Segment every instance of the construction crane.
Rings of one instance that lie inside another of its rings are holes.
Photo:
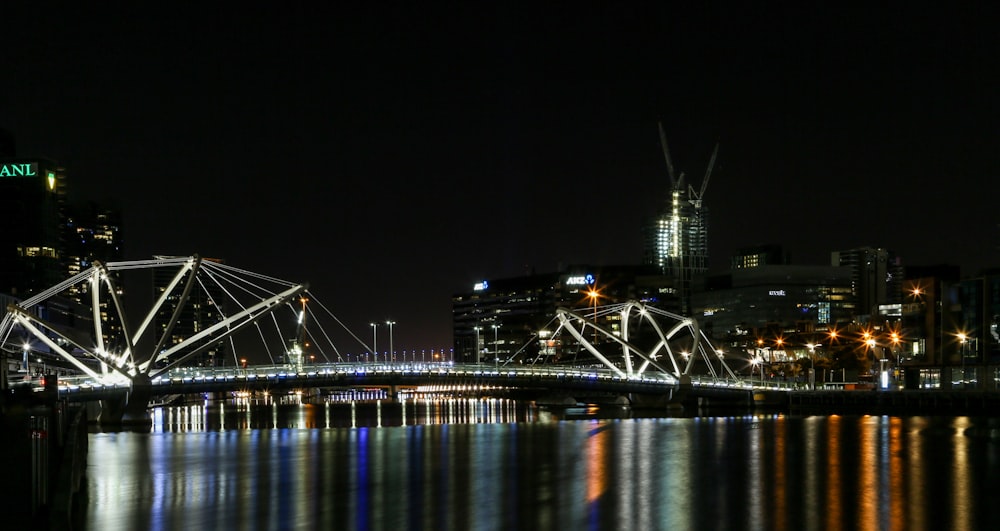
[[[662,150],[670,182],[670,195],[667,207],[658,221],[656,240],[654,244],[654,262],[664,273],[671,272],[675,277],[675,281],[682,305],[682,311],[686,314],[690,309],[689,293],[691,280],[694,274],[706,272],[708,259],[706,214],[703,208],[703,199],[716,162],[719,144],[715,145],[699,189],[684,182],[684,173],[676,174],[662,122],[658,126]]]
[[[681,172],[679,177],[675,177],[675,171],[668,145],[662,122],[658,122],[658,126],[662,149],[670,180],[671,190],[678,191],[682,189],[684,185],[684,172]],[[707,167],[706,172],[698,192],[695,192],[693,186],[688,185],[689,200],[699,206],[706,191],[716,160],[720,143],[716,142]]]

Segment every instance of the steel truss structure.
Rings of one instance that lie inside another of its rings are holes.
[[[715,378],[739,379],[726,363],[722,351],[713,347],[707,336],[700,330],[696,319],[667,312],[636,301],[594,308],[591,315],[563,308],[557,310],[559,329],[569,334],[598,361],[623,378],[642,378],[649,370],[679,380],[686,376],[692,376],[696,367],[703,367],[708,376]],[[630,342],[630,336],[642,325],[648,326],[656,336],[652,347],[644,349]],[[617,313],[620,330],[611,330],[598,324],[599,318]],[[606,349],[608,344],[620,350],[620,358],[598,347],[598,342]]]
[[[153,379],[223,342],[231,346],[236,364],[234,336],[245,329],[256,330],[259,341],[254,340],[255,350],[264,349],[273,362],[276,352],[285,357],[289,340],[314,341],[313,349],[330,362],[330,353],[321,346],[329,345],[335,358],[341,357],[321,327],[305,328],[307,317],[317,318],[305,301],[311,301],[326,310],[307,290],[306,286],[231,267],[220,262],[189,256],[137,261],[99,263],[63,282],[18,304],[10,304],[0,324],[0,347],[9,354],[45,351],[58,356],[80,371],[100,382],[117,382]],[[167,270],[160,275],[169,281],[149,310],[140,315],[140,324],[132,330],[116,278],[126,270]],[[89,313],[91,326],[89,332],[42,318],[45,302],[58,300],[69,292],[76,293],[83,313]],[[171,344],[171,335],[186,308],[195,300],[212,305],[219,316],[179,342]],[[281,317],[275,315],[279,310],[289,312]],[[294,331],[286,329],[289,322]]]

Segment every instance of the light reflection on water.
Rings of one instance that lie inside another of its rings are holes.
[[[1000,419],[927,417],[755,416],[674,418],[635,418],[625,408],[544,410],[505,400],[442,400],[399,403],[206,405],[159,409],[150,433],[92,433],[87,474],[89,501],[84,517],[88,529],[429,529],[986,529],[1000,526],[993,502],[1000,493]]]

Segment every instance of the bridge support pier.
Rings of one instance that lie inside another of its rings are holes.
[[[127,393],[123,399],[101,400],[101,410],[97,420],[100,425],[117,425],[141,427],[150,425],[152,421],[147,411],[149,401],[152,395],[152,384],[148,375],[138,375],[133,378],[131,390]]]
[[[103,425],[121,425],[124,412],[125,403],[127,399],[117,398],[110,399],[103,399],[99,401],[99,411],[95,418],[98,424]]]
[[[654,395],[633,393],[629,397],[632,403],[633,407],[644,408],[663,408],[672,409],[683,408],[682,402],[686,399],[692,388],[691,377],[683,374],[676,388],[670,389],[667,393]]]

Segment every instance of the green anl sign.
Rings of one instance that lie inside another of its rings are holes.
[[[5,163],[0,165],[0,177],[30,177],[37,176],[38,172],[37,163]]]

